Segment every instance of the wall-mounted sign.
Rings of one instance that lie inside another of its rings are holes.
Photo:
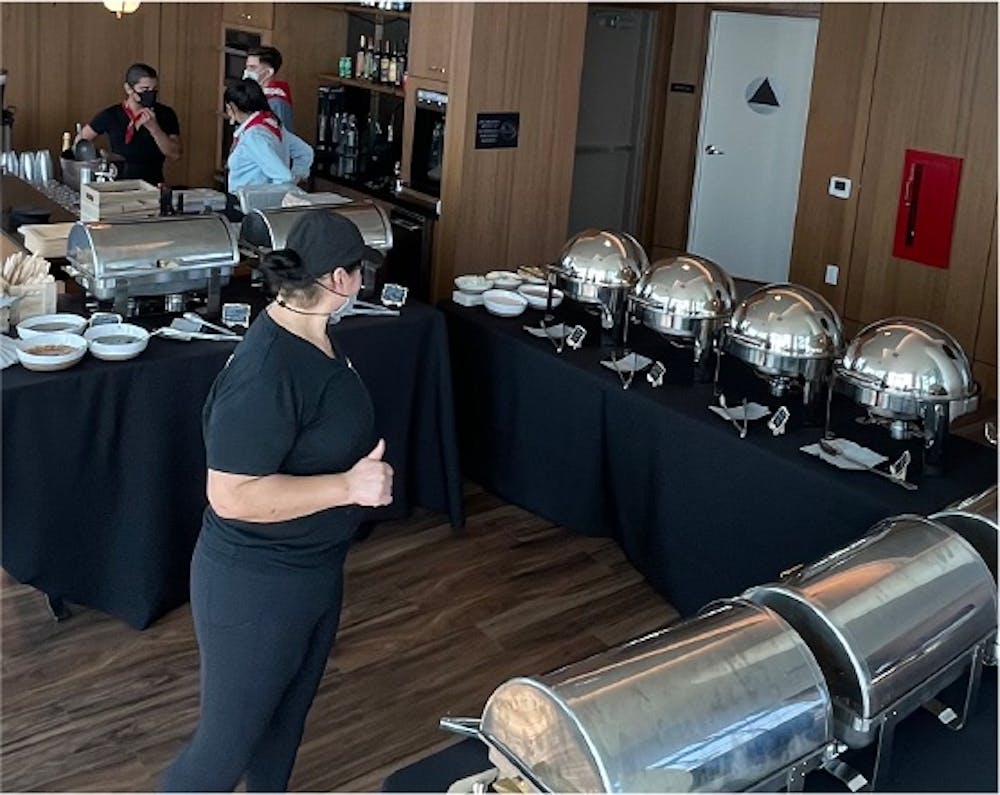
[[[756,78],[749,83],[745,91],[745,98],[750,109],[759,114],[768,115],[776,112],[781,106],[778,96],[782,93],[773,75]]]
[[[519,113],[478,113],[476,117],[475,142],[475,149],[516,148],[518,144],[519,118]]]
[[[695,91],[695,85],[690,83],[674,82],[670,84],[670,91],[673,92],[686,93],[693,94]]]

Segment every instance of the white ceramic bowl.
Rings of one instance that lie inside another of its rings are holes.
[[[87,319],[78,315],[66,313],[40,315],[25,319],[17,325],[18,336],[25,340],[42,335],[57,333],[82,334],[88,323]]]
[[[68,333],[49,333],[34,335],[28,339],[16,340],[18,360],[26,369],[41,372],[57,371],[71,367],[82,359],[88,348],[88,341],[81,336]],[[64,348],[63,352],[52,352],[53,347]],[[47,347],[50,352],[43,352]]]
[[[494,287],[501,290],[515,290],[524,282],[523,278],[516,273],[511,271],[501,270],[495,270],[487,273],[485,277],[493,282]]]
[[[531,308],[544,310],[547,306],[549,289],[547,285],[525,284],[518,287],[518,293],[524,296]],[[563,299],[563,291],[553,288],[552,291],[552,308],[559,307]]]
[[[102,324],[91,328],[84,334],[84,338],[90,342],[89,348],[92,355],[99,359],[110,361],[122,361],[134,358],[144,351],[148,345],[149,335],[148,331],[138,326],[131,324],[124,323],[120,324]]]
[[[462,292],[473,294],[479,294],[494,287],[493,281],[481,275],[464,275],[459,276],[454,279],[455,286]]]
[[[492,289],[483,293],[484,307],[492,314],[503,317],[514,317],[523,313],[528,305],[527,299],[518,293],[506,290]]]

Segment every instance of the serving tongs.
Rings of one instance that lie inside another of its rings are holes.
[[[727,417],[739,434],[740,439],[746,438],[748,431],[748,421],[747,408],[748,402],[745,397],[742,401],[743,417],[742,424],[732,415],[726,401],[725,395],[720,393],[719,396],[719,405],[725,412]]]
[[[828,455],[835,458],[839,458],[855,466],[884,478],[908,490],[917,490],[918,486],[904,479],[906,477],[892,472],[886,472],[847,454],[831,442],[821,438],[818,443],[821,450]]]
[[[376,304],[361,300],[356,300],[353,306],[345,314],[333,316],[332,314],[329,322],[336,323],[345,317],[358,316],[399,316],[400,313],[398,309],[393,309]]]

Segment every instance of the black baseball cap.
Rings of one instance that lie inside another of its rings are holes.
[[[338,267],[349,267],[363,258],[365,246],[361,233],[353,223],[343,216],[328,210],[313,210],[304,213],[294,224],[286,240],[286,247],[295,251],[299,256],[306,270],[317,278],[332,272]]]

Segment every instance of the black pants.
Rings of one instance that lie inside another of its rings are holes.
[[[304,722],[320,682],[337,632],[342,602],[344,548],[334,564],[320,570],[294,571],[248,566],[197,543],[191,571],[191,606],[200,651],[201,716],[192,740],[167,769],[161,786],[164,791],[232,791],[245,774],[247,791],[281,791],[287,788],[302,734]]]

